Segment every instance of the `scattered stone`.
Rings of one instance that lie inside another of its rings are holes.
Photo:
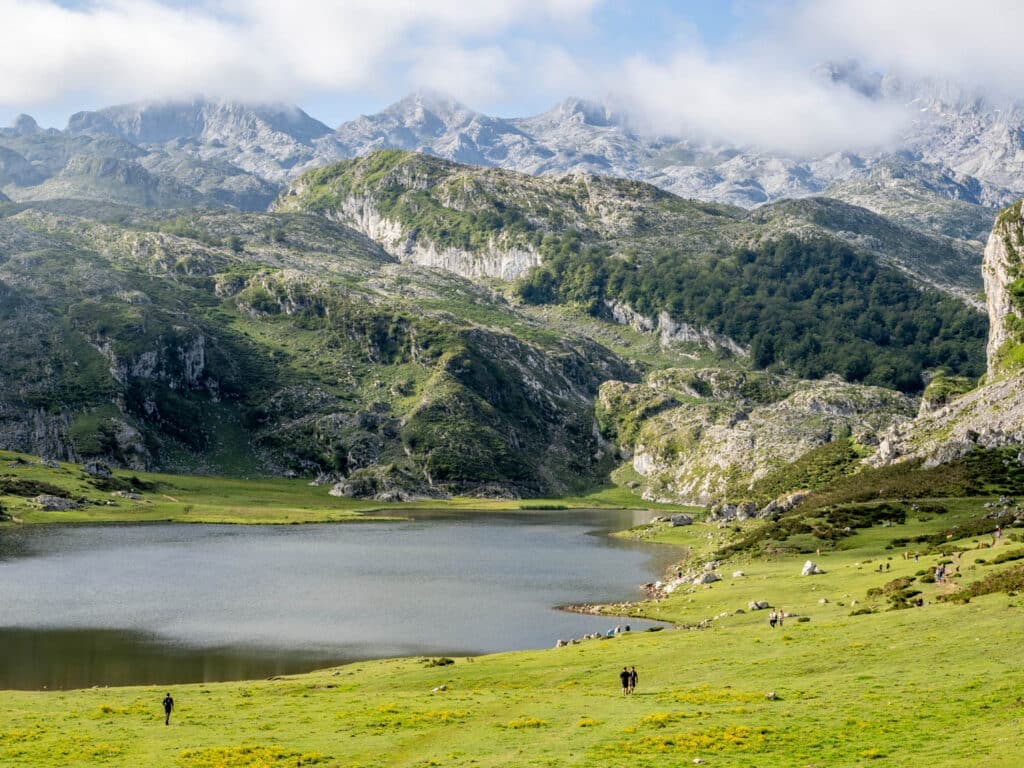
[[[442,684],[442,685],[432,688],[432,692],[441,692],[449,690],[446,684]]]
[[[107,479],[112,477],[112,471],[110,467],[102,461],[93,460],[83,464],[83,471],[90,475],[101,478]]]
[[[560,639],[556,641],[555,647],[558,648],[566,647],[568,644],[565,640],[561,639]]]
[[[679,527],[691,525],[693,524],[693,519],[690,515],[684,514],[673,514],[670,519],[670,523],[672,527]]]
[[[771,691],[771,692],[766,693],[765,698],[768,700],[778,700],[779,697],[775,691]]]
[[[61,467],[60,463],[56,461],[52,460],[43,459],[38,462],[40,466],[52,469],[60,469]]]
[[[769,601],[752,601],[748,603],[748,610],[754,611],[761,610],[765,610],[771,607]]]
[[[829,603],[829,601],[827,598],[823,597],[818,600],[818,604],[825,605]]]
[[[743,578],[747,575],[741,570],[737,570],[739,571],[734,571],[732,575],[732,578]]]
[[[824,573],[814,561],[807,560],[805,563],[801,572],[801,576],[818,575]]]
[[[121,498],[132,500],[141,500],[142,496],[137,493],[129,491],[118,491],[111,494]]]
[[[704,585],[719,581],[721,577],[714,573],[709,572],[698,575],[692,582],[695,585]]]
[[[706,761],[700,758],[694,758],[693,763],[696,764],[702,764]]]
[[[42,511],[65,511],[74,509],[80,506],[78,503],[70,499],[60,497],[47,494],[41,494],[32,500],[39,505]]]

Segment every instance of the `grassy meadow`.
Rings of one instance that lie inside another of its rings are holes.
[[[783,543],[737,551],[715,568],[722,580],[704,586],[681,585],[662,599],[608,608],[669,622],[662,632],[637,632],[555,648],[448,660],[413,658],[364,662],[297,676],[245,682],[180,685],[170,689],[178,705],[169,727],[164,726],[160,704],[166,688],[146,687],[0,693],[0,766],[20,767],[165,766],[177,768],[256,768],[420,766],[675,766],[702,764],[733,768],[982,765],[1001,768],[1024,766],[1024,672],[1018,660],[1024,643],[1024,598],[1015,591],[1024,584],[1024,545],[1016,528],[993,544],[986,522],[994,496],[919,500],[901,523],[880,523],[825,542],[800,531]],[[144,493],[181,497],[147,512],[154,519],[346,519],[358,506],[300,483],[213,480],[160,477],[169,486]],[[679,547],[680,569],[694,573],[754,524],[697,523],[675,529],[661,522],[617,534]],[[622,697],[617,675],[623,665],[637,665],[640,682],[635,695]],[[1004,576],[995,592],[957,601],[962,586],[992,580],[993,573]],[[769,629],[766,610],[750,610],[751,601],[764,601],[791,614],[781,628]],[[804,577],[799,574],[806,559],[813,559],[825,573]],[[946,560],[947,583],[933,583],[934,568]],[[27,513],[11,506],[18,517],[37,520],[55,513]],[[621,502],[619,492],[605,491],[604,502]],[[924,606],[891,610],[920,597]],[[78,482],[78,469],[65,469]]]
[[[401,515],[401,509],[452,509],[505,511],[523,509],[617,508],[685,509],[679,506],[644,502],[625,488],[612,485],[583,496],[554,499],[488,499],[468,498],[432,499],[396,504],[364,499],[337,498],[329,495],[330,485],[314,486],[301,479],[247,479],[163,474],[114,470],[112,480],[105,481],[86,474],[77,464],[61,463],[57,469],[42,465],[37,457],[0,450],[0,511],[22,523],[181,522],[200,523],[279,524],[315,522],[341,522]],[[64,511],[43,511],[34,499],[43,493],[76,501],[78,507]]]

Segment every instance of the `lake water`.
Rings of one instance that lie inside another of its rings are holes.
[[[70,688],[97,685],[149,684],[255,678],[298,672],[342,662],[398,655],[460,655],[551,646],[558,640],[629,623],[636,631],[650,623],[574,614],[554,609],[565,603],[614,601],[641,598],[638,585],[655,578],[679,550],[612,539],[606,533],[648,520],[646,513],[590,511],[539,513],[418,513],[409,521],[295,526],[141,525],[0,528],[0,688]]]

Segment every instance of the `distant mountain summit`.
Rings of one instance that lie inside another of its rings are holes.
[[[855,63],[828,63],[816,70],[822,80],[907,110],[909,125],[896,150],[867,152],[848,150],[805,157],[687,136],[652,136],[639,131],[630,117],[601,103],[570,97],[538,115],[512,118],[484,114],[443,93],[418,91],[376,113],[345,122],[333,130],[295,106],[247,104],[206,99],[132,104],[74,114],[65,131],[41,130],[29,116],[20,116],[13,127],[0,130],[0,189],[14,200],[40,199],[37,193],[77,154],[136,161],[156,177],[156,184],[190,187],[205,204],[264,209],[287,182],[308,170],[382,149],[412,150],[467,164],[497,167],[536,175],[583,172],[645,181],[684,197],[752,208],[789,198],[833,196],[926,230],[969,240],[979,250],[997,208],[1024,194],[1024,102],[994,99],[952,83],[908,80],[864,70]],[[75,194],[88,194],[87,186],[78,186]]]
[[[270,134],[280,134],[298,142],[307,143],[330,133],[331,129],[295,106],[275,105],[247,105],[241,103],[195,99],[191,101],[155,102],[115,106],[92,112],[78,112],[70,117],[67,130],[73,134],[88,132],[112,133],[132,142],[148,144],[188,139],[206,142],[250,140]]]

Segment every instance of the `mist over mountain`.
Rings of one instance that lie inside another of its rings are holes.
[[[986,228],[994,210],[1024,192],[1024,108],[1019,101],[999,100],[954,83],[884,77],[852,64],[819,66],[816,77],[902,111],[907,120],[895,145],[887,149],[838,151],[801,156],[705,137],[650,134],[624,110],[580,99],[567,99],[539,115],[507,118],[483,114],[445,94],[417,91],[375,114],[360,116],[332,129],[294,106],[254,105],[209,99],[132,104],[73,114],[65,131],[41,130],[31,117],[19,116],[14,127],[0,130],[0,186],[11,199],[29,200],[53,195],[51,189],[32,189],[60,173],[73,155],[84,154],[135,160],[158,177],[168,177],[192,189],[203,202],[262,210],[282,185],[305,170],[379,149],[414,150],[465,163],[500,167],[532,174],[584,172],[643,180],[683,196],[750,207],[785,198],[830,195],[885,213],[889,195],[955,202],[961,216],[978,205],[968,229],[977,238]]]

